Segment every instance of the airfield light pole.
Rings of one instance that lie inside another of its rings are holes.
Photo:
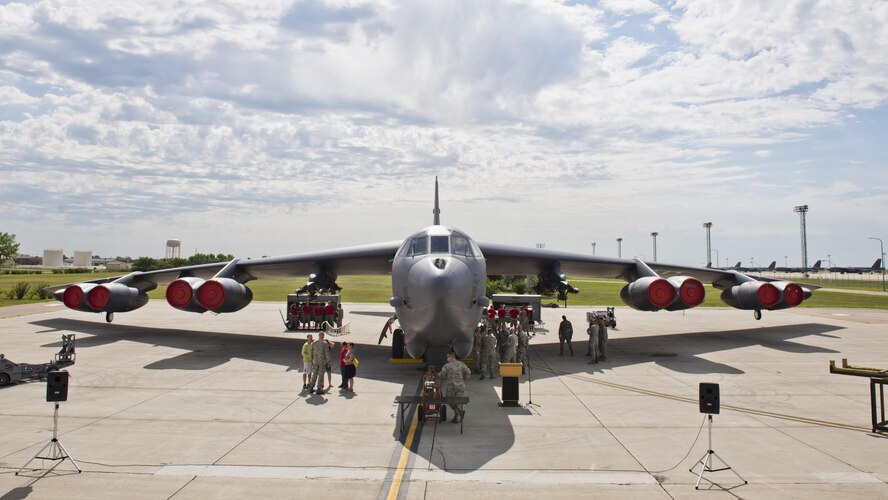
[[[657,260],[657,240],[658,232],[652,232],[651,234],[653,242],[653,261],[656,262]]]
[[[884,249],[883,242],[881,238],[873,237],[869,237],[868,239],[878,240],[880,244],[881,268],[883,291],[886,291],[885,276],[885,254]]]
[[[802,269],[805,276],[808,277],[807,249],[806,226],[806,214],[809,209],[808,205],[794,206],[794,212],[799,213],[800,217],[801,246],[802,264]]]
[[[597,255],[596,254],[596,242],[592,242],[591,244],[593,251],[593,256]]]
[[[788,267],[788,256],[784,256],[784,267]]]
[[[711,228],[713,224],[712,222],[706,222],[702,224],[706,231],[706,257],[707,267],[711,267],[712,260],[711,257]]]
[[[716,267],[718,266],[720,261],[719,254],[718,250],[714,248],[711,250],[716,253],[716,259],[714,262],[714,266],[712,267]]]
[[[622,255],[621,248],[623,239],[622,237],[618,238],[617,237],[618,251],[618,258],[623,258],[621,257]]]

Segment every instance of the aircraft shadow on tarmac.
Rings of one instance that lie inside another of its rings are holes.
[[[710,331],[623,338],[620,331],[609,330],[608,361],[591,367],[584,360],[583,370],[594,371],[651,362],[673,371],[691,374],[741,374],[745,372],[732,366],[705,359],[699,355],[755,346],[792,353],[838,353],[833,350],[789,340],[814,335],[836,338],[826,333],[844,329],[843,327],[817,323],[802,324],[712,332]],[[558,356],[559,346],[558,342],[541,344],[532,339],[531,346],[535,352],[547,359]],[[587,338],[578,339],[575,333],[573,344],[575,355],[583,357],[587,350]]]
[[[301,367],[299,352],[306,332],[294,332],[292,338],[220,332],[195,331],[114,324],[64,318],[54,318],[31,322],[46,329],[37,334],[72,332],[86,335],[78,336],[77,345],[80,356],[88,356],[89,349],[124,341],[162,346],[187,351],[181,354],[149,363],[143,367],[150,370],[208,370],[222,365],[235,358],[279,365],[290,371]],[[597,370],[650,362],[678,372],[697,374],[711,373],[740,374],[745,372],[731,366],[706,360],[698,355],[747,347],[758,346],[794,353],[832,353],[836,351],[789,340],[814,335],[822,336],[843,328],[817,323],[715,332],[699,332],[626,338],[620,338],[621,332],[612,330],[608,348],[611,357],[606,363],[592,366],[585,363],[586,339],[574,341],[575,358],[565,358],[576,373],[590,373]],[[467,409],[467,425],[475,428],[472,436],[459,434],[457,425],[443,423],[433,431],[436,438],[422,440],[416,446],[416,452],[437,467],[456,473],[467,473],[478,469],[514,446],[515,434],[509,420],[510,415],[528,412],[523,408],[511,408],[493,412],[485,411],[483,422],[471,408],[494,407],[500,401],[495,386],[474,379],[469,385],[471,402]],[[390,345],[358,345],[361,362],[359,378],[402,383],[401,395],[415,395],[424,369],[421,365],[389,363]],[[555,359],[558,355],[558,342],[541,343],[539,337],[530,342],[534,358]],[[339,397],[334,390],[331,394],[306,398],[307,405],[326,404],[326,398]],[[400,434],[396,423],[391,433],[395,440],[402,440],[407,433]],[[535,370],[534,379],[553,377],[548,372]],[[59,348],[61,342],[51,342],[42,347]],[[450,470],[445,460],[445,454],[450,461]]]

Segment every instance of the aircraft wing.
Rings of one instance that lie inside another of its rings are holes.
[[[489,275],[541,275],[555,270],[570,276],[594,277],[622,279],[628,282],[638,278],[636,260],[619,259],[556,251],[499,244],[477,242],[487,260],[487,270]],[[743,282],[749,279],[736,271],[694,267],[648,262],[647,266],[664,278],[675,276],[689,276],[714,285],[718,288],[726,288]]]
[[[349,275],[388,274],[390,262],[402,241],[391,242],[265,258],[237,260],[231,272],[239,277],[241,282],[257,279],[280,277],[297,277],[304,278],[320,269],[335,275]],[[181,277],[191,277],[209,279],[231,263],[227,262],[215,263],[164,269],[152,271],[136,272],[126,275],[81,282],[98,284],[107,283],[166,285]],[[50,291],[61,290],[73,284],[68,284],[46,288]]]

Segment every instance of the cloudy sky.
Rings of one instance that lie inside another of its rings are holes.
[[[713,221],[712,240],[721,262],[800,263],[799,220],[792,207],[807,203],[809,262],[830,255],[835,265],[869,265],[880,253],[872,235],[888,240],[888,106],[888,3],[881,1],[675,1],[619,0],[597,2],[424,0],[412,1],[291,0],[190,2],[58,0],[0,5],[0,230],[16,233],[24,252],[41,254],[44,248],[89,249],[99,255],[162,256],[166,238],[181,238],[184,256],[196,250],[255,257],[400,239],[430,223],[434,176],[441,178],[442,222],[461,228],[478,240],[578,251],[616,256],[616,238],[623,237],[623,255],[652,258],[651,231],[658,231],[658,260],[699,266],[705,259],[704,221]]]

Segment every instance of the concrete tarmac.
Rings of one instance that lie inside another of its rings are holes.
[[[13,473],[52,438],[52,410],[43,381],[0,387],[0,499],[189,498],[437,498],[486,499],[493,495],[515,498],[888,498],[888,436],[870,433],[869,382],[866,378],[829,374],[828,362],[846,357],[851,364],[888,368],[888,311],[798,309],[768,313],[755,322],[751,312],[711,307],[672,313],[647,313],[617,308],[618,330],[610,329],[609,360],[587,365],[584,313],[594,307],[544,309],[545,327],[531,340],[531,380],[521,380],[521,408],[499,408],[500,379],[480,381],[476,375],[467,383],[468,404],[463,435],[458,424],[429,422],[398,431],[396,395],[417,393],[422,365],[389,362],[390,339],[377,346],[377,337],[392,308],[377,304],[344,304],[352,334],[334,339],[356,341],[359,365],[354,394],[334,390],[322,396],[302,392],[301,332],[285,332],[278,314],[281,304],[255,303],[238,313],[214,316],[180,312],[156,300],[139,310],[118,315],[110,325],[99,315],[69,311],[57,303],[0,309],[0,350],[15,362],[46,362],[61,347],[61,334],[77,334],[77,363],[68,369],[72,376],[68,401],[60,404],[59,439],[84,471],[78,475],[67,459],[47,474],[52,461],[37,461],[19,477]],[[720,383],[722,412],[714,417],[713,448],[748,484],[729,471],[705,473],[699,492],[693,488],[698,476],[688,471],[707,451],[707,430],[696,403],[699,382]],[[574,355],[558,356],[557,324],[564,313],[574,324]],[[338,366],[333,366],[333,387],[340,383]]]

